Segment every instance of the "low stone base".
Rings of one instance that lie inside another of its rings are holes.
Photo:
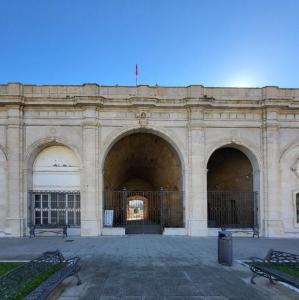
[[[125,228],[119,227],[106,227],[102,229],[102,235],[110,235],[114,236],[114,235],[118,236],[122,236],[125,235]]]
[[[83,220],[85,221],[81,221],[81,236],[97,236],[99,235],[98,226],[98,222],[95,220]]]
[[[266,228],[265,227],[266,232],[266,236],[269,237],[276,237],[280,238],[281,237],[285,237],[285,231],[284,233],[283,223],[279,220],[265,220],[265,224]]]
[[[190,220],[189,222],[188,231],[188,235],[193,236],[208,236],[207,224],[207,220]]]
[[[231,232],[232,232],[234,237],[252,237],[253,233],[253,230],[249,228],[247,229],[226,229]],[[208,228],[208,235],[211,236],[218,236],[218,232],[221,231],[221,228]]]
[[[163,235],[172,235],[176,236],[181,235],[187,235],[187,232],[185,228],[164,228]]]

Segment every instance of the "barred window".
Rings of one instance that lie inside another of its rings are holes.
[[[33,191],[32,194],[32,216],[34,225],[59,225],[80,226],[80,192],[43,192]]]

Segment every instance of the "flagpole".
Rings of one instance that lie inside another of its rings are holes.
[[[135,77],[136,81],[136,86],[137,88],[138,74],[138,66],[136,63],[135,71],[136,79]]]

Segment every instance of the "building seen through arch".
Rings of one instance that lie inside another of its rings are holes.
[[[222,227],[248,234],[258,231],[263,237],[299,237],[299,141],[299,89],[289,89],[270,86],[259,88],[228,88],[193,85],[185,87],[135,86],[106,86],[89,83],[81,85],[32,85],[17,83],[7,83],[0,86],[0,236],[7,237],[29,236],[32,226],[43,228],[67,226],[69,235],[91,236],[154,233],[168,235],[215,236]]]

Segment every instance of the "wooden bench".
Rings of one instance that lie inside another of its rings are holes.
[[[288,264],[295,267],[299,269],[299,255],[294,254],[270,249],[268,253],[264,259],[253,257],[251,259],[250,268],[253,273],[251,280],[251,284],[255,284],[254,279],[258,276],[262,276],[268,279],[272,285],[276,281],[281,281],[289,284],[299,288],[299,278],[292,276],[285,272],[275,269],[271,267],[271,263],[282,264]]]
[[[70,276],[74,275],[78,278],[77,284],[82,284],[78,275],[80,257],[73,257],[66,260],[60,252],[57,250],[43,253],[42,255],[26,263],[21,264],[20,266],[6,273],[0,277],[0,291],[1,299],[9,299],[21,288],[49,270],[54,266],[58,264],[62,264],[62,267],[57,271],[51,275],[34,290],[23,299],[29,300],[45,300],[53,290],[66,278]]]
[[[67,225],[41,225],[43,226],[37,225],[32,225],[30,228],[30,238],[32,237],[36,237],[37,235],[42,234],[48,232],[58,235],[63,235],[61,236],[66,237],[68,236],[67,231]]]

